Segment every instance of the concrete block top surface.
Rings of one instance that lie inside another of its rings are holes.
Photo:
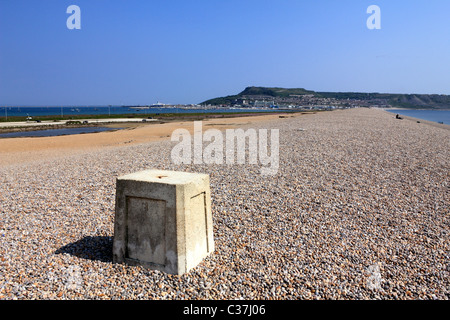
[[[151,169],[133,173],[119,177],[118,176],[118,180],[125,180],[142,181],[147,182],[168,184],[175,185],[181,185],[189,183],[196,181],[202,180],[210,177],[206,174],[185,172],[164,170]]]

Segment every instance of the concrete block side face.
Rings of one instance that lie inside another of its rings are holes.
[[[211,198],[211,194],[209,186],[209,177],[208,180],[208,187],[205,193],[206,223],[206,231],[207,235],[208,247],[207,253],[209,254],[213,252],[214,252],[215,248],[214,242],[213,223],[212,213]]]
[[[176,219],[176,188],[172,185],[157,185],[147,182],[118,179],[116,185],[116,206],[113,247],[113,263],[126,263],[130,265],[141,265],[148,268],[176,274],[177,267],[176,236],[177,232],[175,223]]]
[[[175,195],[176,190],[174,185],[162,184],[142,181],[126,180],[117,180],[124,184],[124,192],[129,196],[140,198],[145,198],[162,200],[166,201],[167,207],[176,208]]]
[[[141,261],[150,262],[164,266],[166,264],[165,260],[166,242],[166,201],[145,198],[131,197],[127,197],[126,240],[126,258]]]
[[[200,263],[206,255],[208,251],[207,231],[206,212],[205,192],[202,192],[188,199],[189,203],[185,213],[186,215],[186,269],[188,270],[194,267]]]
[[[185,199],[186,203],[185,217],[186,247],[186,270],[188,271],[196,266],[207,256],[214,250],[213,235],[210,194],[209,180],[209,176],[205,175],[200,180],[196,181],[189,185],[186,185],[186,195]]]
[[[197,188],[198,191],[202,190],[204,192],[205,222],[205,228],[207,243],[207,254],[212,253],[215,249],[214,242],[213,227],[213,223],[211,205],[211,199],[210,182],[209,175],[204,174],[206,175],[202,175],[202,180],[201,178],[200,183]]]
[[[163,271],[172,274],[178,274],[179,256],[177,244],[178,236],[179,233],[177,227],[177,208],[166,208],[165,240],[166,244],[165,251],[165,266]],[[176,195],[174,193],[174,198]]]
[[[176,210],[172,208],[168,208],[163,200],[128,197],[128,203],[127,244],[125,255],[125,262],[131,265],[140,265],[154,270],[158,270],[173,274],[177,274],[177,269],[178,263],[176,247],[176,228],[174,223]]]
[[[186,248],[186,231],[185,233],[186,225],[186,217],[185,213],[186,207],[186,200],[185,189],[184,185],[178,185],[176,189],[176,201],[177,205],[176,212],[176,218],[177,240],[176,238],[177,246],[177,257],[178,263],[176,273],[180,275],[187,272],[186,267],[186,259],[187,255]]]

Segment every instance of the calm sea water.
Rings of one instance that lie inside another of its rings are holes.
[[[420,110],[407,109],[403,110],[387,110],[392,113],[407,116],[429,121],[436,122],[442,122],[445,124],[450,125],[450,110]]]
[[[28,116],[32,117],[41,116],[54,116],[85,115],[94,115],[137,114],[146,115],[144,114],[169,113],[206,113],[229,112],[262,112],[275,111],[278,109],[196,109],[174,108],[153,108],[141,110],[118,106],[113,106],[109,107],[51,107],[7,107],[6,111],[4,107],[0,107],[0,117],[4,117],[7,115],[8,117],[17,116],[24,117]]]
[[[101,132],[105,131],[118,130],[118,128],[96,127],[81,127],[79,128],[67,128],[57,129],[37,130],[20,132],[16,132],[6,133],[0,134],[0,138],[5,138],[26,137],[45,137],[66,135],[70,135],[86,133],[90,133]]]
[[[182,113],[193,113],[242,112],[264,112],[277,111],[277,109],[197,109],[175,108],[161,108],[139,109],[133,109],[126,107],[116,106],[106,107],[5,107],[0,107],[0,117],[11,117],[15,116],[22,117],[55,116],[86,115],[104,115],[127,114],[136,114],[144,116],[147,114]],[[68,135],[99,132],[113,130],[118,130],[104,127],[82,127],[80,128],[67,128],[59,129],[37,130],[20,132],[16,132],[0,134],[0,138],[29,137],[42,137]]]

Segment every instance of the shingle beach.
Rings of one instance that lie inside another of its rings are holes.
[[[36,159],[0,167],[0,299],[245,299],[450,299],[450,129],[404,119],[395,119],[395,115],[381,110],[358,108],[285,117],[269,121],[245,124],[242,128],[279,129],[280,161],[278,173],[272,176],[261,176],[259,165],[173,165],[170,154],[175,142],[167,140],[91,150],[63,156]],[[150,168],[206,173],[210,175],[215,251],[187,274],[180,276],[112,262],[116,177]]]

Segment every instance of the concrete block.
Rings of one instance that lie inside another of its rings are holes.
[[[116,184],[116,200],[113,249],[113,262],[134,265],[138,265],[172,274],[184,274],[197,265],[209,254],[214,251],[214,246],[209,175],[203,174],[158,170],[146,170],[126,175],[118,178]]]

